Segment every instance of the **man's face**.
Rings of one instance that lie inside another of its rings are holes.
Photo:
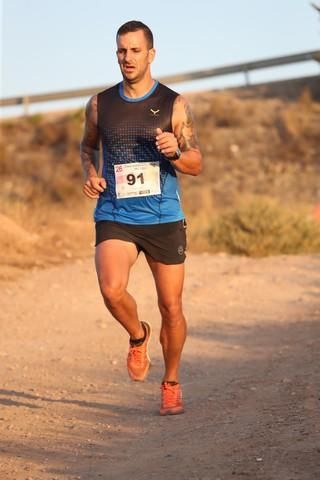
[[[148,47],[148,42],[142,29],[135,32],[131,32],[117,37],[117,56],[122,74],[125,80],[130,83],[136,83],[141,80],[149,69],[149,67],[154,57],[155,50]]]

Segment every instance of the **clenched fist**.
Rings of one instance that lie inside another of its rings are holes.
[[[90,176],[86,181],[83,187],[83,191],[85,195],[92,199],[98,199],[101,193],[107,188],[106,181],[103,177],[94,176]]]
[[[174,157],[176,152],[178,148],[178,144],[177,139],[173,133],[169,132],[163,132],[160,128],[156,128],[156,144],[158,151],[170,159],[170,157]]]

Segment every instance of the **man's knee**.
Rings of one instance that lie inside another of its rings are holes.
[[[178,325],[182,320],[183,315],[182,314],[182,304],[181,299],[175,299],[169,301],[163,302],[159,302],[159,308],[164,322],[170,327],[174,327]]]
[[[107,306],[111,306],[112,307],[117,305],[121,300],[125,292],[125,287],[120,284],[113,284],[103,280],[100,280],[100,290],[104,300]]]

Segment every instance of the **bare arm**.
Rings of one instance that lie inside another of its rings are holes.
[[[89,101],[86,108],[85,124],[84,131],[80,146],[80,152],[81,160],[85,181],[83,188],[83,192],[90,198],[94,199],[99,197],[100,193],[104,191],[106,187],[106,183],[104,178],[99,177],[96,169],[99,146],[99,135],[97,123],[97,97],[95,94]]]
[[[173,133],[157,131],[158,134],[156,140],[158,148],[168,159],[170,162],[170,157],[174,157],[178,147],[182,153],[178,160],[172,161],[172,164],[176,170],[182,173],[192,175],[197,175],[201,172],[202,166],[202,158],[195,130],[193,116],[189,105],[186,99],[182,96],[178,96],[175,101],[173,108],[172,121],[173,129]]]

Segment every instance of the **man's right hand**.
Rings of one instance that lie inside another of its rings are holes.
[[[101,193],[107,188],[106,181],[103,177],[93,176],[89,176],[83,187],[83,193],[87,196],[92,199],[98,199]]]

